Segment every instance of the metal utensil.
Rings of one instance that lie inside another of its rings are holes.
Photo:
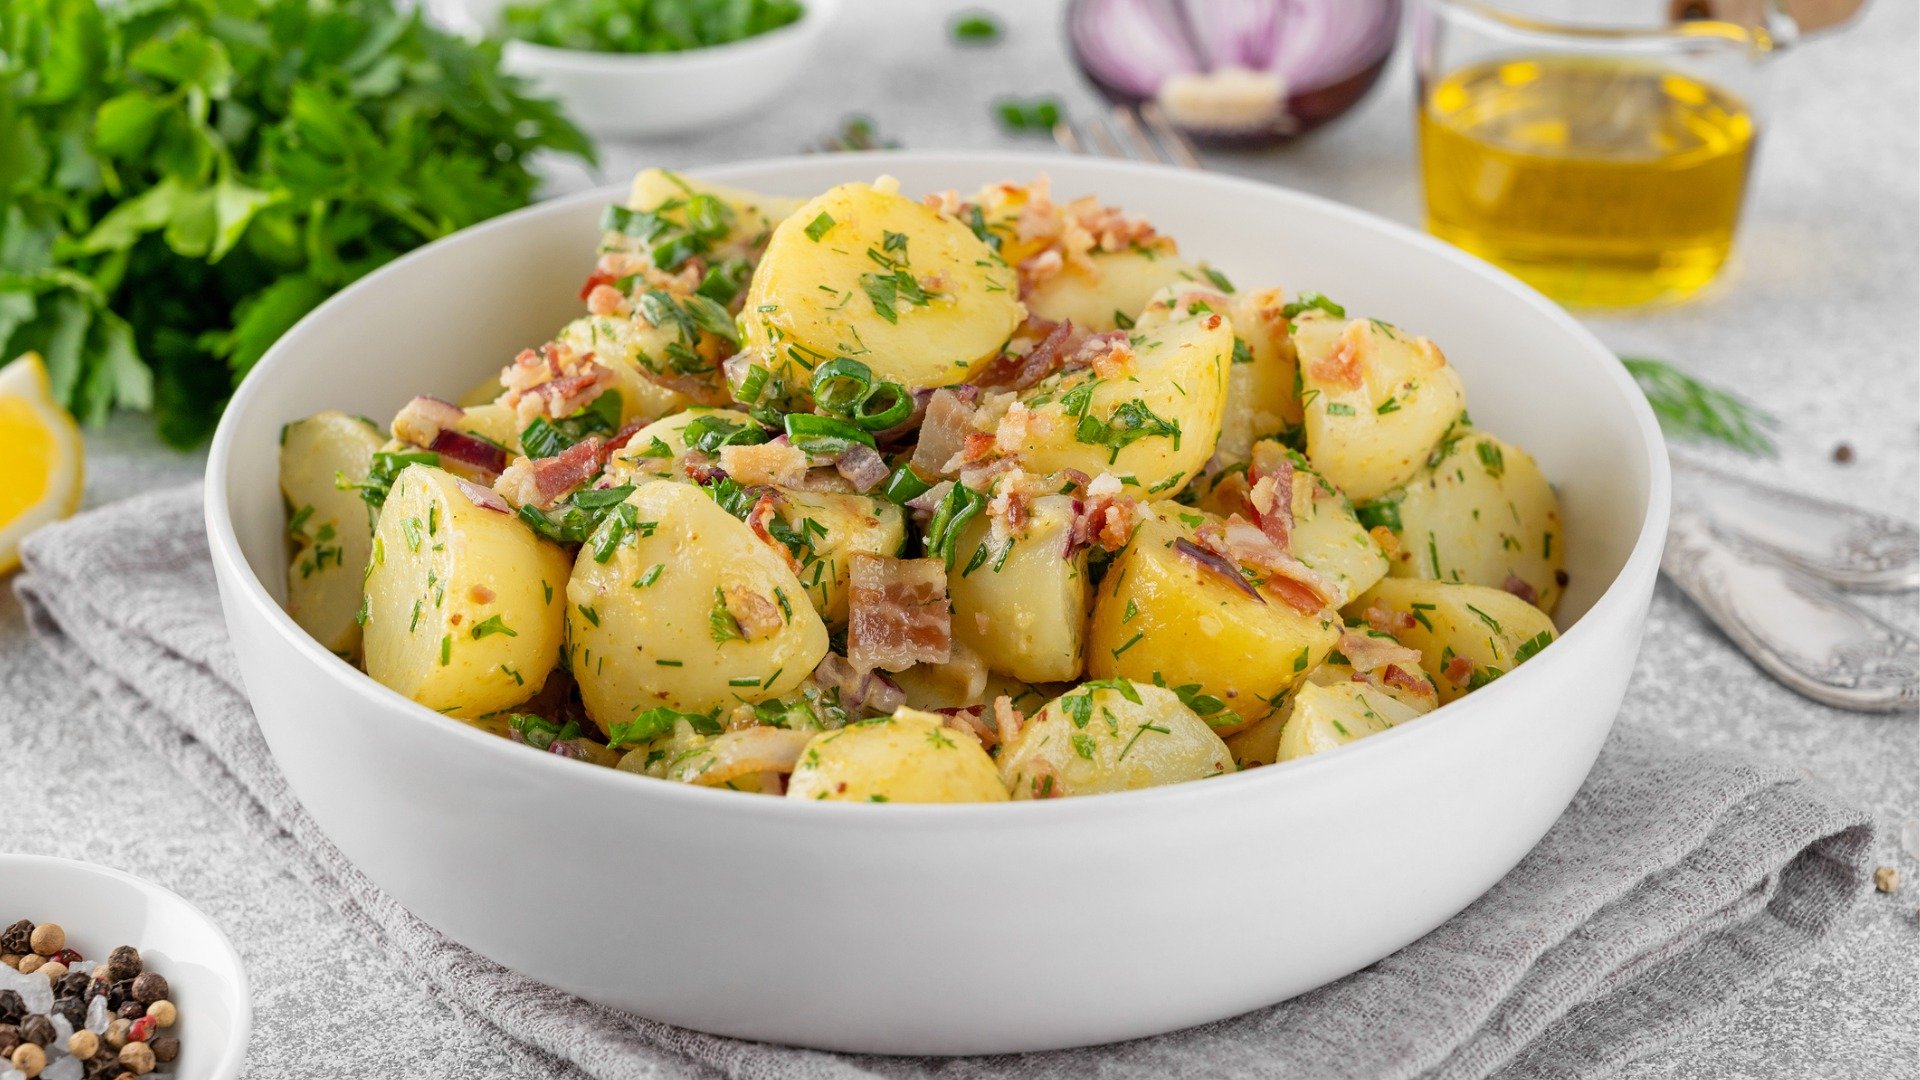
[[[1077,122],[1064,118],[1053,125],[1052,135],[1058,147],[1070,153],[1175,165],[1184,168],[1198,170],[1203,167],[1191,142],[1165,116],[1157,104],[1146,102],[1137,106],[1123,104],[1113,106],[1107,118],[1096,114],[1087,120]]]
[[[1806,574],[1762,546],[1690,509],[1674,513],[1661,568],[1760,668],[1800,694],[1835,707],[1868,712],[1908,712],[1920,704],[1920,640],[1859,607],[1824,582]]]
[[[1721,530],[1735,532],[1808,573],[1843,588],[1879,592],[1920,587],[1920,530],[1912,523],[1836,501],[1812,496],[1737,476],[1677,456],[1673,458],[1677,502],[1714,522]]]

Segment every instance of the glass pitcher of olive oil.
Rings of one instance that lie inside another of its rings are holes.
[[[1675,23],[1650,18],[1645,27],[1598,26],[1572,21],[1597,6],[1549,2],[1424,0],[1415,25],[1419,148],[1429,231],[1506,269],[1562,303],[1585,308],[1623,308],[1679,301],[1715,279],[1731,251],[1757,138],[1761,63],[1776,44],[1764,27],[1706,20]]]

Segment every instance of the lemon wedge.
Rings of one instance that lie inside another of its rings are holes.
[[[47,369],[38,354],[28,353],[0,368],[0,576],[18,567],[21,542],[36,529],[72,514],[79,505],[83,487],[84,453],[80,432],[72,416],[53,399]]]

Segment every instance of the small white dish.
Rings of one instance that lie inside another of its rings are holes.
[[[124,944],[138,948],[146,965],[166,978],[180,1015],[179,1023],[167,1032],[181,1039],[181,1055],[158,1078],[173,1076],[186,1080],[232,1080],[241,1074],[251,1027],[251,994],[245,968],[228,938],[209,917],[169,890],[119,870],[80,861],[35,855],[0,854],[0,922],[9,923],[20,918],[60,924],[69,945],[87,960],[104,961],[111,949]]]
[[[739,118],[770,102],[797,77],[813,53],[821,35],[838,11],[840,0],[803,0],[805,13],[793,24],[737,42],[680,52],[637,54],[575,50],[506,39],[502,52],[504,68],[533,82],[536,94],[559,101],[568,117],[598,139],[631,139],[680,133]],[[515,0],[428,0],[427,9],[439,22],[458,32],[477,37],[498,33],[502,10]]]

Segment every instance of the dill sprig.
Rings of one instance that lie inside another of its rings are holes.
[[[1773,456],[1777,450],[1766,430],[1779,426],[1776,417],[1728,392],[1702,382],[1667,362],[1651,358],[1621,356],[1621,360],[1642,390],[1666,433],[1677,438],[1718,442],[1752,456]]]

